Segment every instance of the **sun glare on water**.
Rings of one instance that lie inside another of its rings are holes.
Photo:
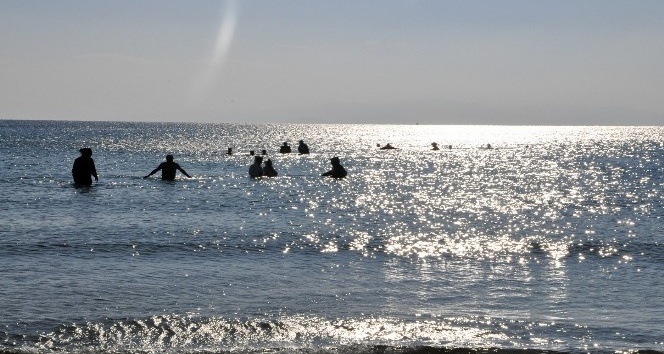
[[[229,54],[234,38],[238,20],[239,12],[239,5],[237,0],[228,0],[223,2],[224,4],[221,10],[221,17],[219,23],[219,27],[216,36],[216,40],[214,44],[211,58],[207,60],[207,64],[196,79],[191,96],[191,104],[194,106],[198,105],[207,99],[210,90],[220,79],[222,70]]]

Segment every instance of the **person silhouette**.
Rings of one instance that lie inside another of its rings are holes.
[[[300,140],[299,143],[298,148],[298,152],[301,154],[310,154],[308,146],[303,140]]]
[[[263,169],[261,165],[263,158],[262,156],[255,156],[254,158],[254,162],[249,168],[249,175],[251,178],[255,178],[260,177],[263,175]]]
[[[81,156],[75,159],[72,169],[72,176],[75,184],[82,186],[88,186],[92,185],[92,177],[94,177],[96,182],[98,182],[98,177],[94,161],[91,156],[92,156],[92,150],[89,148],[83,148],[79,150]]]
[[[342,178],[346,177],[347,173],[347,172],[344,168],[340,163],[340,159],[339,158],[335,156],[330,161],[332,165],[332,169],[329,171],[322,174],[321,176],[329,176],[333,178]]]
[[[274,168],[271,159],[269,159],[264,162],[264,165],[262,170],[263,176],[270,177],[274,177],[278,175],[277,171]]]
[[[431,143],[432,147],[432,150],[439,150],[439,147],[437,143],[436,142],[432,142],[434,143]]]
[[[162,171],[162,180],[166,180],[171,181],[175,180],[177,170],[178,170],[187,177],[192,178],[185,170],[181,168],[179,164],[174,162],[173,156],[169,154],[170,155],[166,155],[166,162],[163,162],[156,168],[143,178],[146,179],[160,170]]]
[[[291,148],[288,144],[287,142],[284,142],[282,146],[280,148],[280,153],[291,153]]]

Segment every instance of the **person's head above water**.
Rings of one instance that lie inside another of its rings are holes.
[[[263,157],[259,156],[255,156],[254,161],[254,163],[261,164],[263,160]]]
[[[339,158],[335,156],[336,157],[331,158],[331,160],[330,160],[332,165],[338,165],[340,164],[340,160]]]
[[[169,155],[171,154],[167,155],[166,156],[166,160],[169,162],[173,162],[174,158],[173,155]]]
[[[82,148],[78,151],[84,156],[92,156],[92,152],[91,148]]]
[[[265,162],[265,165],[268,166],[272,166],[273,163],[272,163],[271,159],[267,159]]]

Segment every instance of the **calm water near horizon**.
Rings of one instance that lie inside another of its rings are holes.
[[[482,352],[522,352],[609,353],[621,351],[664,351],[664,127],[337,125],[150,123],[0,120],[0,353],[349,353]],[[90,188],[74,188],[71,179],[71,166],[81,147],[92,148],[100,180]],[[248,179],[249,150],[266,150],[280,176],[274,178]],[[192,177],[164,183],[158,175],[142,179],[170,153]],[[338,156],[350,175],[341,181],[322,177],[332,156]],[[300,138],[308,143],[311,155],[278,154],[279,146],[287,140],[295,149]],[[379,150],[376,145],[390,142],[397,150]],[[432,152],[432,141],[442,148]],[[236,154],[225,155],[230,146]]]

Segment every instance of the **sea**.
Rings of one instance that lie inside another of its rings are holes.
[[[304,354],[553,353],[664,353],[664,127],[375,125],[162,123],[0,120],[0,353],[300,353]],[[72,183],[71,166],[81,147],[91,148],[100,180],[87,188]],[[263,149],[280,175],[272,178],[249,178],[250,150],[262,156]],[[161,181],[160,174],[144,179],[169,153],[192,178],[179,174],[175,181]],[[345,180],[323,177],[335,155],[349,173]],[[308,143],[311,154],[279,154],[279,147],[286,141],[296,150],[299,139]],[[396,150],[379,149],[389,142]]]

